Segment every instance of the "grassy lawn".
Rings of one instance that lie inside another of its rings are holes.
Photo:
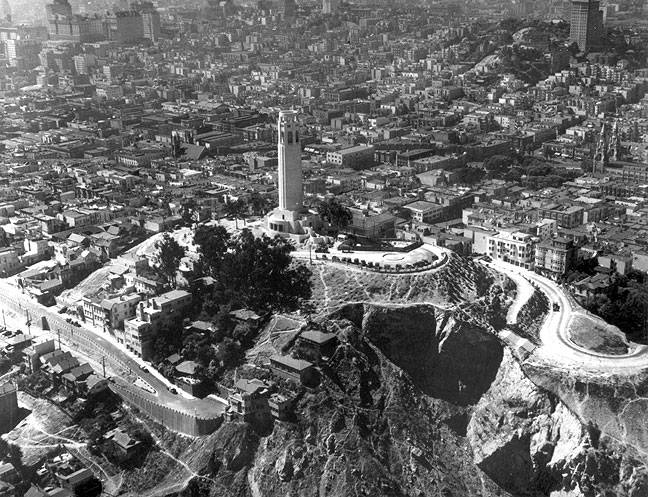
[[[628,343],[623,333],[614,326],[604,324],[582,316],[575,316],[570,326],[569,333],[570,339],[577,345],[595,352],[613,355],[622,355],[628,353]]]

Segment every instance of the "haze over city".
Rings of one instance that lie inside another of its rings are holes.
[[[385,0],[156,0],[0,0],[0,497],[78,496],[261,497],[308,496],[640,497],[648,494],[648,28],[648,6],[644,0],[445,0],[396,2]]]

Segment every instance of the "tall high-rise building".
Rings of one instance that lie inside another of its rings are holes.
[[[60,40],[80,42],[86,42],[99,41],[105,39],[105,29],[103,18],[98,16],[87,16],[73,15],[72,8],[68,0],[54,0],[53,3],[47,5],[46,10],[47,16],[49,37],[53,40]]]
[[[156,10],[152,11],[142,12],[143,32],[144,38],[155,42],[159,41],[161,29],[160,16],[158,12]]]
[[[291,20],[297,18],[297,5],[295,0],[277,0],[277,10],[282,16],[285,20]]]
[[[40,41],[27,39],[23,40],[13,39],[5,41],[5,54],[11,66],[19,68],[21,70],[26,70],[31,69],[39,65],[40,62],[39,55],[42,45]]]
[[[108,33],[109,39],[121,43],[130,43],[144,39],[144,25],[141,12],[130,10],[128,11],[117,11],[106,17],[106,21],[108,26]]]
[[[144,1],[133,5],[133,9],[137,11],[141,14],[143,26],[143,37],[157,43],[159,39],[161,30],[161,25],[160,14],[154,6],[152,2],[148,1]]]
[[[278,122],[278,173],[279,207],[269,214],[267,220],[267,227],[272,232],[281,234],[304,235],[307,228],[312,227],[317,218],[303,209],[303,188],[301,154],[301,143],[299,133],[299,124],[296,111],[287,110],[280,112]]]
[[[209,19],[222,19],[229,16],[233,15],[236,11],[236,6],[232,0],[207,0],[204,8],[203,9],[203,14]]]
[[[336,13],[338,9],[340,4],[340,0],[322,0],[322,13],[325,14],[331,14]]]
[[[598,0],[571,0],[570,17],[570,43],[576,43],[580,51],[587,51],[600,46],[603,33],[603,13],[600,9],[600,4]]]
[[[68,0],[54,0],[53,3],[46,5],[46,11],[48,19],[54,16],[58,16],[66,18],[72,17],[72,8]]]

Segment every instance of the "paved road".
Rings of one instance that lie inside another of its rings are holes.
[[[630,353],[623,355],[611,355],[594,352],[579,346],[572,342],[569,336],[569,327],[573,318],[579,316],[591,320],[594,325],[599,318],[594,318],[577,305],[573,304],[563,290],[554,282],[531,271],[508,264],[501,261],[494,261],[487,264],[491,268],[503,273],[516,282],[519,288],[528,288],[529,283],[533,283],[546,294],[550,302],[550,311],[541,328],[540,333],[541,346],[536,349],[537,354],[549,361],[583,369],[600,372],[627,374],[648,368],[648,346],[635,344]],[[531,296],[528,291],[519,291],[514,304],[516,318],[519,311]],[[552,311],[554,302],[561,306],[559,311]]]
[[[222,403],[211,399],[188,399],[168,391],[166,384],[150,372],[145,372],[140,368],[140,364],[113,343],[83,326],[77,327],[68,324],[61,315],[31,299],[22,293],[18,287],[12,285],[5,280],[0,280],[0,307],[8,308],[21,315],[25,315],[27,310],[32,320],[32,327],[41,326],[41,318],[45,317],[49,326],[51,333],[56,336],[60,330],[61,340],[65,340],[71,349],[78,349],[81,355],[91,356],[98,363],[104,356],[107,369],[117,374],[120,378],[126,376],[128,381],[119,382],[155,402],[192,415],[198,413],[206,417],[223,413],[226,406]],[[151,394],[133,384],[135,377],[139,377],[151,386],[157,393]]]

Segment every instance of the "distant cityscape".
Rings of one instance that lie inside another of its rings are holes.
[[[108,1],[94,2],[0,0],[0,469],[0,496],[202,495],[403,495],[546,496],[638,495],[648,446],[642,435],[648,348],[648,4],[642,0],[301,1],[295,0]]]

